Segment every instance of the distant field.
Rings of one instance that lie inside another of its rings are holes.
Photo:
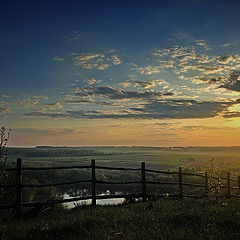
[[[95,159],[98,165],[138,166],[139,166],[142,161],[146,162],[147,167],[153,167],[159,169],[172,169],[180,166],[188,168],[193,168],[206,169],[209,165],[209,160],[214,158],[215,165],[226,170],[233,170],[237,171],[240,170],[240,147],[213,147],[205,148],[207,147],[169,148],[135,147],[92,147],[70,148],[58,148],[38,147],[40,148],[16,149],[10,149],[9,159],[14,160],[18,157],[23,157],[24,163],[29,164],[59,165],[68,164],[89,164],[91,159]]]
[[[211,173],[210,165],[209,161],[214,158],[214,165],[219,168],[218,174],[221,171],[221,177],[226,177],[226,171],[231,172],[231,177],[236,181],[230,185],[236,187],[237,182],[236,177],[240,175],[240,147],[196,148],[191,147],[187,148],[161,148],[139,147],[110,147],[66,148],[41,147],[37,148],[27,148],[29,149],[12,148],[8,149],[9,157],[8,164],[14,166],[17,157],[22,157],[24,166],[53,166],[76,165],[90,165],[91,159],[95,159],[98,166],[141,167],[141,162],[145,161],[147,169],[169,170],[176,171],[179,166],[183,167],[183,171],[193,173],[206,171]],[[74,169],[66,170],[24,171],[23,180],[25,183],[32,184],[58,183],[91,179],[91,169]],[[122,181],[137,181],[141,180],[141,171],[137,171],[103,170],[97,169],[96,174],[96,179],[103,181],[117,182]],[[119,192],[129,194],[135,193],[137,194],[141,192],[141,184],[97,184],[98,195],[109,191],[113,194]],[[91,186],[88,184],[70,184],[57,187],[54,190],[60,195],[65,193],[75,195],[82,194],[91,195]],[[148,184],[147,189],[147,194],[163,194],[168,193],[173,194],[178,193],[178,187],[174,185],[158,185]],[[178,181],[178,175],[160,174],[148,172],[146,175],[147,181],[168,182],[173,183]],[[48,199],[50,190],[46,188],[44,192],[34,192],[30,189],[24,193],[25,201],[44,199]],[[204,178],[184,176],[183,181],[186,183],[205,184]],[[205,188],[200,188],[184,187],[184,194],[204,194]],[[15,182],[15,176],[13,172],[9,177],[9,183]],[[12,193],[12,200],[15,196],[15,189]],[[221,183],[226,187],[226,179]],[[223,195],[226,189],[222,187]]]

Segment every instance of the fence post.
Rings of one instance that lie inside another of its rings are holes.
[[[96,204],[96,177],[95,172],[96,174],[95,167],[95,160],[93,159],[91,160],[92,168],[92,205],[95,206]]]
[[[179,198],[181,199],[183,195],[182,179],[182,167],[179,167]]]
[[[208,172],[205,172],[205,194],[207,198],[208,192]]]
[[[227,176],[227,197],[231,198],[230,197],[231,192],[230,189],[230,174],[228,171]]]
[[[16,177],[16,217],[19,218],[21,217],[21,213],[22,197],[22,158],[17,158],[17,162]]]
[[[142,199],[144,203],[146,200],[147,195],[146,190],[146,181],[145,166],[145,162],[143,162],[141,163],[141,167],[142,183]]]
[[[238,186],[240,192],[240,176],[238,176]]]

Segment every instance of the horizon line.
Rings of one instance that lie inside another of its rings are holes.
[[[8,146],[5,148],[35,148],[40,147],[45,148],[43,147],[56,148],[92,148],[96,147],[97,148],[104,147],[108,148],[107,147],[111,148],[112,147],[117,148],[124,147],[126,148],[137,147],[148,148],[146,147],[153,148],[213,148],[220,147],[224,148],[233,147],[240,147],[240,145],[223,145],[203,146],[199,145],[193,146],[159,146],[141,145],[91,145],[75,146],[57,145],[38,145],[34,146]]]

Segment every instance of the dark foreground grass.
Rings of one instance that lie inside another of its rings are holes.
[[[218,239],[235,240],[240,239],[240,200],[224,199],[217,204],[206,200],[194,200],[190,199],[180,200],[175,200],[165,199],[156,202],[138,203],[119,206],[99,206],[95,207],[83,206],[76,209],[46,212],[37,217],[28,218],[20,220],[13,220],[6,223],[1,222],[1,240],[8,240],[47,239],[69,240],[77,239],[134,240],[136,239],[141,240],[147,239],[155,240],[159,239],[164,240],[177,239],[188,240],[196,240]]]

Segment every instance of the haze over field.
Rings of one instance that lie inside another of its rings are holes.
[[[105,145],[192,146],[240,146],[240,43],[239,14],[240,2],[236,0],[190,0],[180,1],[176,0],[140,1],[46,1],[17,0],[0,2],[0,17],[2,34],[0,38],[1,55],[0,64],[0,123],[12,129],[9,146],[34,146],[38,145],[87,146]]]

